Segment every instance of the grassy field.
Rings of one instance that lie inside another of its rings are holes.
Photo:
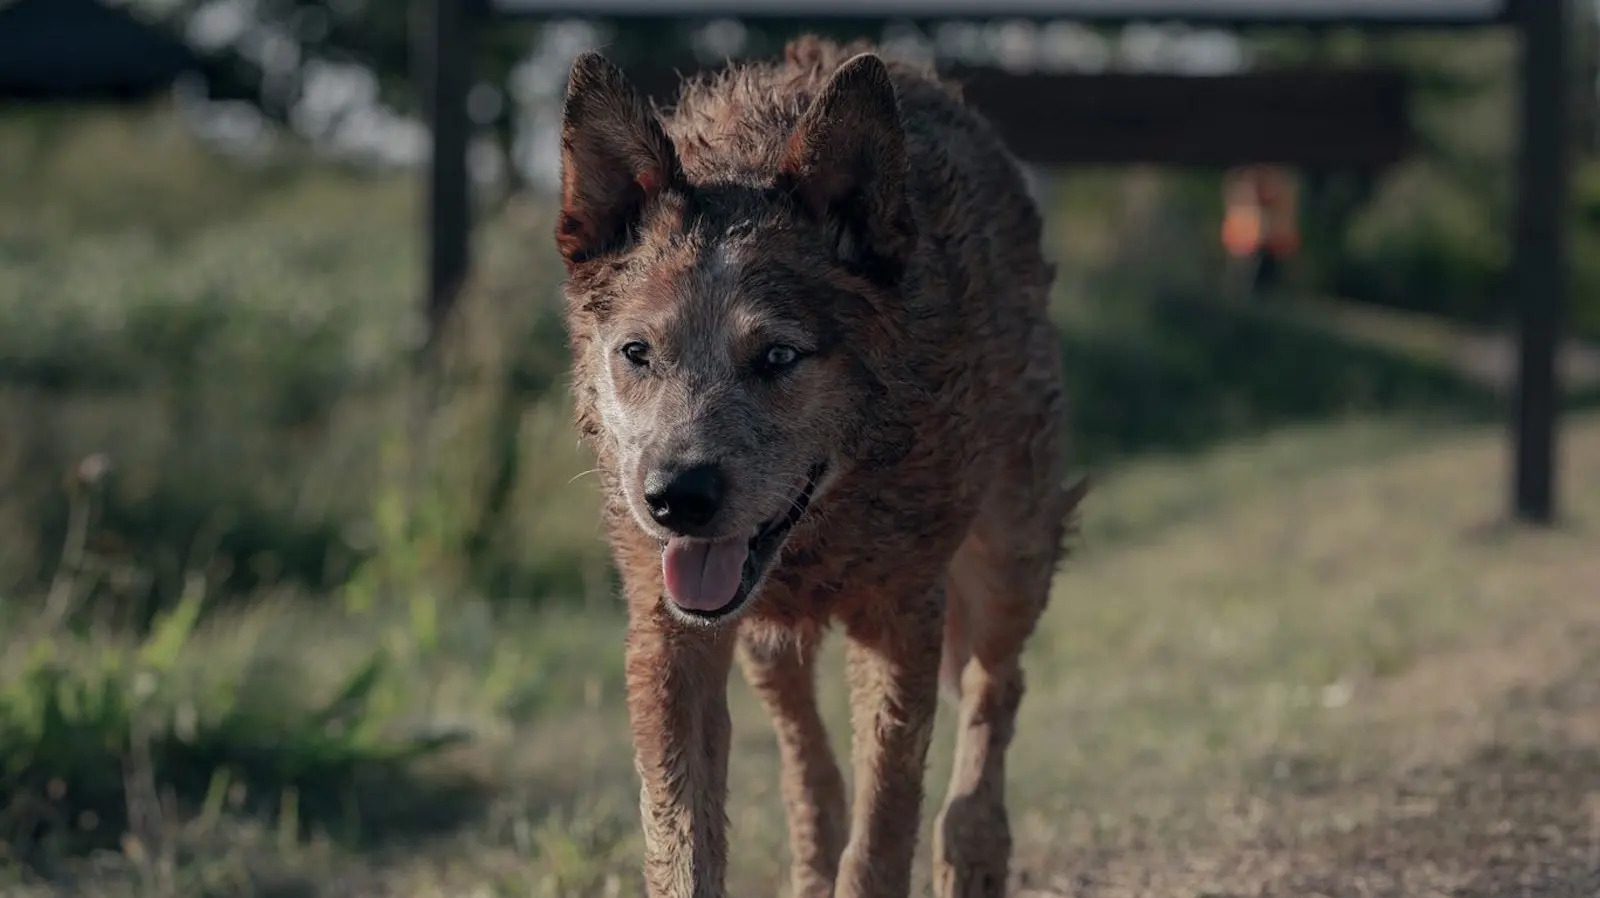
[[[0,590],[0,896],[72,896],[600,896],[637,894],[637,795],[620,696],[622,618],[595,521],[595,486],[570,428],[547,209],[534,197],[486,208],[481,264],[437,380],[416,380],[417,193],[410,178],[335,169],[288,149],[255,164],[225,162],[196,145],[162,109],[94,114],[47,109],[0,117]],[[1052,251],[1067,273],[1055,302],[1076,410],[1077,458],[1096,481],[1080,538],[1028,661],[1032,685],[1011,770],[1020,895],[1593,895],[1600,890],[1600,417],[1578,417],[1566,445],[1567,521],[1549,533],[1501,525],[1505,463],[1495,392],[1436,353],[1371,342],[1306,314],[1213,302],[1184,289],[1210,262],[1191,247],[1178,266],[1146,263],[1215,227],[1202,217],[1147,228],[1153,190],[1214,200],[1214,183],[1089,175],[1052,186]],[[733,895],[777,893],[784,855],[772,736],[742,685],[736,685]],[[830,677],[828,712],[843,751],[843,689]],[[949,753],[946,732],[929,775],[934,802]]]
[[[1155,459],[1126,466],[1092,494],[1081,539],[1027,660],[1032,684],[1010,770],[1023,895],[1592,895],[1600,879],[1600,552],[1600,418],[1576,424],[1568,444],[1569,522],[1547,533],[1499,525],[1502,443],[1496,431],[1443,432],[1370,422],[1296,429],[1180,460]],[[603,895],[635,893],[635,789],[618,686],[620,619],[612,612],[500,615],[470,603],[451,610],[431,657],[408,657],[395,670],[404,708],[390,708],[390,733],[464,729],[474,740],[431,756],[398,781],[365,766],[296,801],[310,823],[285,822],[286,795],[272,795],[262,816],[234,814],[251,800],[223,782],[198,810],[155,801],[144,831],[51,868],[50,882],[15,878],[6,895]],[[304,702],[330,703],[365,662],[383,617],[352,620],[295,601],[220,612],[190,634],[169,681],[204,690],[296,664]],[[783,836],[775,786],[775,743],[752,698],[737,684],[733,779],[734,894],[774,894],[782,878]],[[842,750],[845,716],[842,689],[832,682],[827,708]],[[950,746],[943,731],[928,782],[937,791]]]

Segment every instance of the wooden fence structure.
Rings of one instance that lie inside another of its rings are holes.
[[[422,6],[419,74],[432,129],[432,163],[429,174],[427,307],[431,324],[443,320],[469,270],[471,224],[467,106],[474,31],[495,21],[579,17],[619,20],[834,19],[860,22],[1023,19],[1076,21],[1100,25],[1171,22],[1241,28],[1261,26],[1458,29],[1510,28],[1519,36],[1520,107],[1512,127],[1518,136],[1512,292],[1519,328],[1519,360],[1512,418],[1512,511],[1519,520],[1548,524],[1556,518],[1557,431],[1561,399],[1556,363],[1568,284],[1565,234],[1568,152],[1568,0],[741,0],[418,0]],[[995,125],[1021,158],[1044,165],[1145,162],[1179,165],[1224,165],[1264,162],[1310,167],[1369,166],[1391,162],[1404,153],[1409,136],[1403,79],[1391,72],[1293,72],[1221,76],[1016,74],[978,69],[961,73],[968,97]],[[661,96],[677,80],[674,71],[631,72],[644,90]]]

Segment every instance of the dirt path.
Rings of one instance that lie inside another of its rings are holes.
[[[1131,898],[1135,896],[1293,896],[1390,896],[1592,898],[1600,894],[1600,673],[1600,620],[1584,614],[1564,634],[1556,621],[1504,646],[1432,658],[1370,699],[1384,707],[1389,726],[1413,741],[1410,760],[1386,771],[1347,772],[1327,763],[1292,757],[1255,787],[1210,797],[1223,816],[1214,831],[1179,847],[1139,832],[1120,848],[1093,850],[1073,860],[1074,873],[1024,877],[1023,898]]]
[[[1068,822],[1033,828],[1024,839],[1015,893],[1026,898],[1232,898],[1236,896],[1429,898],[1600,897],[1600,533],[1600,431],[1591,420],[1573,429],[1568,447],[1569,522],[1551,533],[1494,525],[1491,479],[1475,483],[1470,472],[1492,475],[1501,453],[1488,443],[1469,451],[1421,451],[1378,467],[1334,469],[1298,487],[1246,499],[1207,523],[1179,525],[1169,537],[1085,559],[1081,583],[1098,592],[1122,581],[1136,604],[1146,589],[1195,596],[1194,622],[1221,630],[1201,637],[1222,647],[1195,651],[1181,631],[1144,662],[1171,693],[1162,659],[1211,685],[1189,700],[1212,706],[1193,713],[1216,743],[1209,760],[1145,744],[1162,766],[1183,771],[1164,779],[1135,764],[1107,771],[1125,782],[1082,799],[1095,809],[1090,824],[1065,801]],[[1335,675],[1293,715],[1260,709],[1274,681],[1295,681],[1294,661],[1321,654],[1309,669]],[[1288,643],[1252,661],[1253,643],[1229,639],[1229,628]],[[1147,729],[1137,741],[1193,742],[1181,719],[1161,730]],[[1130,580],[1139,552],[1166,565],[1146,586]],[[1264,542],[1274,528],[1302,531],[1277,543]],[[1051,775],[1034,766],[1021,783]],[[1284,623],[1310,615],[1310,628]],[[1235,702],[1214,695],[1239,689]],[[1314,508],[1323,517],[1296,522]],[[1304,580],[1295,571],[1320,566]]]

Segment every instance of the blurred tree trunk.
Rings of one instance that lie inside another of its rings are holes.
[[[1578,32],[1576,52],[1581,72],[1581,87],[1578,93],[1578,131],[1582,139],[1581,147],[1586,155],[1600,155],[1600,0],[1595,0],[1583,14]]]

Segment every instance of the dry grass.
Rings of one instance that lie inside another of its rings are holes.
[[[1336,464],[1108,552],[1091,546],[1063,578],[1059,606],[1035,654],[1035,668],[1056,670],[1025,707],[1016,781],[1023,820],[1023,883],[1037,895],[1592,895],[1600,882],[1600,713],[1595,661],[1600,658],[1600,431],[1592,420],[1574,431],[1567,448],[1568,522],[1552,533],[1499,525],[1503,445],[1493,433],[1466,442],[1440,441],[1374,464]],[[1317,434],[1227,453],[1269,469],[1279,452],[1316,452]],[[1101,493],[1100,502],[1115,505],[1120,489],[1137,489],[1137,474]]]

